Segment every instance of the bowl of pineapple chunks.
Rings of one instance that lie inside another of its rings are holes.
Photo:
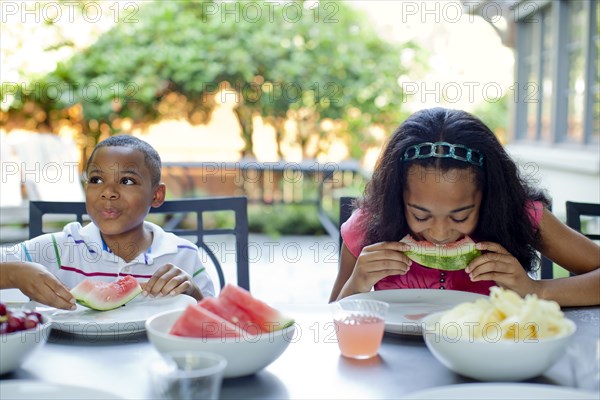
[[[493,286],[489,297],[458,305],[448,311],[431,314],[423,320],[423,334],[426,345],[435,357],[444,365],[458,374],[482,381],[520,381],[541,375],[565,354],[568,345],[576,329],[574,322],[566,318],[557,303],[541,299],[534,295],[526,295],[524,299],[514,292]]]

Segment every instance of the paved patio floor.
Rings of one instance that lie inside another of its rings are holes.
[[[327,303],[332,285],[336,276],[338,267],[338,245],[330,236],[282,236],[278,238],[256,234],[250,234],[249,241],[250,284],[252,295],[269,303]],[[235,261],[233,241],[224,241],[215,239],[214,246],[221,251],[218,257],[224,268],[226,281],[235,281]]]

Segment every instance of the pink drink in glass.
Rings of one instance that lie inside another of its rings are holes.
[[[377,355],[383,336],[384,330],[384,319],[376,316],[360,314],[351,314],[339,319],[335,319],[334,321],[339,347],[343,356],[352,358],[365,359]]]

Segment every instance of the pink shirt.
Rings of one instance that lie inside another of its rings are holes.
[[[425,267],[413,261],[409,272],[405,275],[391,275],[377,282],[374,287],[375,290],[414,288],[421,288],[455,290],[472,292],[489,295],[489,289],[496,285],[495,281],[484,281],[472,282],[465,270],[451,271],[444,271]],[[344,243],[352,254],[357,258],[362,250],[365,233],[360,227],[362,220],[367,216],[358,208],[341,227],[341,233]],[[536,230],[538,228],[543,214],[543,204],[539,202],[531,202],[527,210]]]

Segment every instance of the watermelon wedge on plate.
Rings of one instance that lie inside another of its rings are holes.
[[[94,281],[89,279],[85,279],[73,288],[71,289],[71,293],[79,304],[95,310],[103,311],[115,309],[127,303],[141,293],[142,289],[139,283],[134,277],[128,275],[114,282]]]
[[[442,270],[460,270],[466,268],[469,263],[482,253],[474,247],[476,243],[468,236],[456,242],[442,245],[437,245],[427,241],[416,241],[409,233],[399,241],[411,245],[411,250],[404,252],[410,259],[426,267]]]

